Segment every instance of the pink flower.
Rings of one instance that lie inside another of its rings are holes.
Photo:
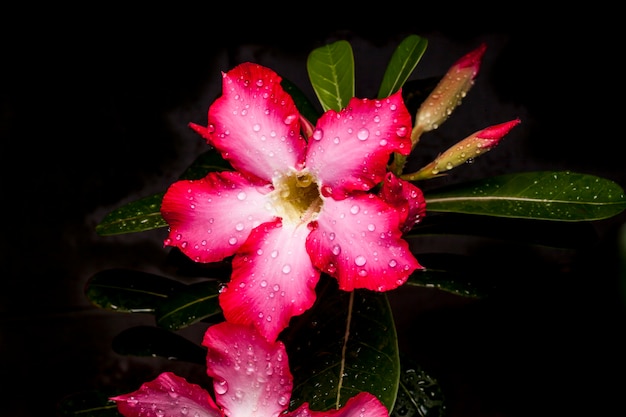
[[[323,412],[310,410],[307,402],[292,412],[287,412],[293,386],[293,382],[284,345],[280,341],[270,342],[260,335],[254,327],[223,322],[207,328],[202,345],[207,346],[207,374],[212,377],[215,400],[208,391],[170,372],[161,373],[155,380],[143,384],[138,391],[110,398],[117,403],[118,411],[126,417],[175,417],[186,416],[209,417],[275,417],[281,415],[288,417],[326,417],[388,417],[387,409],[373,394],[362,392],[349,399],[341,409]]]
[[[402,238],[407,216],[407,205],[424,207],[424,198],[390,199],[368,192],[385,177],[387,163],[392,152],[408,155],[410,151],[411,118],[398,92],[385,99],[353,99],[339,112],[330,110],[323,114],[314,127],[299,114],[292,98],[280,85],[281,77],[267,67],[246,62],[223,74],[223,94],[208,110],[208,127],[189,124],[230,162],[235,171],[211,173],[201,180],[176,182],[166,191],[160,212],[171,228],[165,244],[176,247],[196,262],[215,262],[233,255],[231,280],[220,296],[220,304],[227,320],[244,324],[253,323],[266,338],[274,341],[292,318],[310,308],[315,300],[315,287],[322,271],[336,278],[342,290],[349,291],[360,288],[378,291],[390,290],[402,285],[413,271],[421,267]],[[306,139],[301,131],[309,132]]]

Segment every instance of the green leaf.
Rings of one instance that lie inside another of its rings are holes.
[[[319,117],[319,113],[303,92],[297,86],[287,79],[282,79],[281,85],[286,92],[292,97],[297,108],[301,115],[314,125]]]
[[[206,349],[177,334],[171,332],[162,328],[147,326],[137,326],[125,330],[116,336],[113,341],[113,350],[120,355],[127,355],[151,357],[157,356],[173,360],[182,361],[204,365],[206,364]]]
[[[484,215],[558,221],[588,221],[604,219],[614,216],[626,209],[626,201],[622,187],[611,181],[597,176],[564,171],[541,171],[503,175],[451,186],[428,193],[426,197],[426,206],[428,211],[439,212],[452,212]]]
[[[446,410],[445,399],[441,388],[436,379],[429,375],[420,367],[403,357],[402,358],[402,371],[400,379],[400,386],[396,403],[390,417],[442,417],[446,415]]]
[[[387,97],[396,92],[402,87],[417,65],[424,53],[428,44],[427,40],[416,35],[408,35],[398,46],[395,50],[388,64],[378,93],[378,98],[382,98]]]
[[[124,393],[122,392],[109,392],[92,390],[75,393],[62,399],[58,404],[57,411],[59,417],[119,417],[122,415],[118,412],[116,403],[108,398]]]
[[[340,40],[328,45],[313,50],[309,55],[307,61],[307,70],[311,83],[324,111],[331,109],[338,111],[344,108],[355,94],[354,57],[350,43],[344,40]]]
[[[105,216],[103,220],[96,226],[96,232],[102,236],[106,236],[144,231],[168,226],[160,214],[160,207],[164,193],[158,193],[132,202],[125,205],[114,210]]]
[[[287,348],[294,380],[294,386],[290,405],[291,410],[307,401],[313,410],[331,410],[344,405],[347,400],[360,392],[367,391],[378,397],[388,410],[392,409],[398,390],[400,366],[396,331],[391,309],[386,294],[363,290],[351,292],[339,291],[335,279],[329,279],[321,285],[316,304],[304,314],[294,319],[283,334]]]
[[[215,280],[195,283],[178,289],[170,294],[163,302],[159,304],[156,310],[156,315],[157,325],[171,330],[177,330],[202,320],[208,317],[216,315],[222,312],[218,302],[220,282]]]
[[[95,306],[105,309],[119,312],[142,313],[151,313],[173,292],[182,289],[185,284],[161,276],[143,272],[121,269],[108,269],[94,274],[86,284],[85,292],[87,297]]]

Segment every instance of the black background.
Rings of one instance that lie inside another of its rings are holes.
[[[166,7],[132,12],[124,8],[60,9],[6,9],[3,17],[0,119],[2,197],[0,323],[0,361],[4,398],[0,414],[7,417],[54,415],[54,405],[61,397],[83,389],[139,385],[169,363],[122,357],[111,352],[111,340],[119,330],[151,319],[103,312],[91,306],[82,293],[88,277],[106,268],[125,267],[168,275],[162,230],[132,236],[98,237],[93,229],[106,213],[128,201],[163,190],[207,145],[185,126],[190,121],[205,123],[206,109],[220,88],[220,74],[245,59],[268,65],[302,86],[306,81],[305,58],[312,49],[340,38],[354,42],[358,95],[373,95],[390,52],[407,34],[416,33],[431,41],[414,77],[440,75],[459,57],[485,41],[489,45],[476,86],[453,118],[424,147],[433,154],[478,129],[518,117],[523,121],[500,146],[469,167],[458,168],[458,176],[480,176],[535,169],[563,169],[599,175],[626,186],[622,146],[621,88],[617,26],[610,24],[612,12],[547,15],[544,10],[510,6],[494,9],[439,7],[380,11],[381,6],[355,5],[353,14],[339,15],[328,6],[304,13],[292,5],[268,7],[261,5],[221,10],[203,10]],[[621,228],[625,215],[594,224],[600,238],[581,251],[537,256],[513,246],[483,257],[508,272],[501,275],[505,290],[493,300],[472,303],[431,289],[390,295],[398,317],[402,348],[410,350],[440,380],[450,401],[449,411],[452,416],[509,416],[624,409],[619,400],[623,389],[623,272],[618,251]],[[182,369],[200,375],[201,368]]]

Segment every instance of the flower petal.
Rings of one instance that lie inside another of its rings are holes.
[[[162,200],[161,213],[171,229],[164,245],[176,246],[191,259],[198,262],[215,262],[234,254],[247,238],[253,228],[264,222],[272,220],[275,216],[265,208],[266,199],[262,182],[244,176],[235,172],[226,172],[218,173],[212,172],[203,179],[178,181],[170,186]]]
[[[270,69],[254,63],[243,63],[223,75],[222,96],[211,105],[208,114],[208,126],[204,128],[193,123],[189,125],[208,140],[206,141],[219,150],[235,169],[243,173],[250,173],[269,182],[275,172],[284,172],[287,167],[300,167],[304,159],[306,142],[300,134],[300,116],[291,96],[284,91],[280,84],[282,78]]]
[[[179,417],[185,415],[203,417],[221,417],[222,414],[208,392],[199,386],[192,384],[170,372],[166,372],[159,375],[155,380],[143,384],[138,391],[110,398],[116,402],[118,411],[126,417]]]
[[[207,374],[213,378],[216,400],[227,416],[239,417],[243,416],[276,417],[287,409],[292,390],[293,380],[289,367],[287,354],[282,342],[269,342],[251,326],[234,324],[227,321],[209,327],[204,336],[202,344],[208,348],[207,359]]]
[[[388,204],[396,208],[401,213],[401,219],[400,228],[403,233],[410,231],[426,214],[426,202],[423,193],[418,187],[411,183],[400,179],[390,172],[386,176],[381,188],[379,195]]]
[[[276,222],[264,224],[253,230],[247,241],[238,251],[232,262],[233,270],[230,283],[220,294],[219,299],[225,318],[233,323],[254,324],[268,340],[275,340],[280,332],[287,327],[291,318],[302,313],[313,305],[315,298],[315,288],[321,273],[314,269],[305,247],[305,240],[310,231],[305,225],[291,225],[277,220]]]
[[[391,152],[398,152],[407,156],[411,149],[411,117],[405,106],[400,91],[387,98],[376,100],[352,98],[345,109],[338,113],[331,110],[321,116],[309,141],[306,163],[308,170],[320,179],[323,194],[338,199],[344,198],[351,192],[357,190],[367,191],[383,179]]]
[[[402,285],[413,271],[421,267],[408,248],[408,243],[401,238],[401,233],[398,227],[402,218],[398,211],[388,205],[376,195],[362,193],[337,202],[329,198],[325,200],[322,210],[306,242],[307,250],[315,266],[328,274],[337,278],[340,289],[350,291],[356,288],[364,288],[376,291],[387,291]]]
[[[308,403],[305,403],[291,413],[286,414],[286,417],[389,417],[387,408],[373,395],[367,392],[362,392],[349,399],[344,406],[339,409],[332,409],[325,411],[313,411],[309,409]]]

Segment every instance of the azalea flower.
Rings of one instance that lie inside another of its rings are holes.
[[[184,416],[207,417],[274,417],[281,415],[288,417],[388,417],[388,410],[373,394],[361,392],[349,399],[342,408],[328,411],[314,411],[309,409],[309,404],[305,403],[292,412],[287,412],[293,385],[293,381],[284,344],[279,341],[269,342],[252,326],[223,322],[207,328],[202,344],[207,347],[207,373],[213,380],[214,399],[208,391],[196,384],[191,383],[171,372],[162,373],[155,380],[145,383],[137,391],[110,398],[117,403],[118,411],[126,417],[179,417]]]
[[[208,126],[189,124],[232,165],[234,171],[212,172],[202,179],[178,181],[170,186],[162,201],[161,214],[170,226],[165,245],[177,247],[194,261],[206,263],[219,261],[233,255],[231,280],[218,298],[226,320],[243,324],[253,323],[266,338],[274,341],[292,318],[310,308],[315,300],[315,287],[322,272],[336,278],[340,289],[347,291],[362,288],[377,291],[387,291],[402,285],[414,270],[422,268],[402,238],[402,231],[413,226],[426,207],[421,190],[400,179],[413,191],[393,198],[383,191],[375,194],[372,189],[387,175],[387,164],[392,153],[407,155],[411,149],[411,118],[399,92],[383,99],[352,99],[342,111],[329,110],[322,115],[314,126],[299,113],[292,98],[280,85],[281,77],[270,69],[253,63],[244,63],[223,74],[223,94],[208,108]]]

